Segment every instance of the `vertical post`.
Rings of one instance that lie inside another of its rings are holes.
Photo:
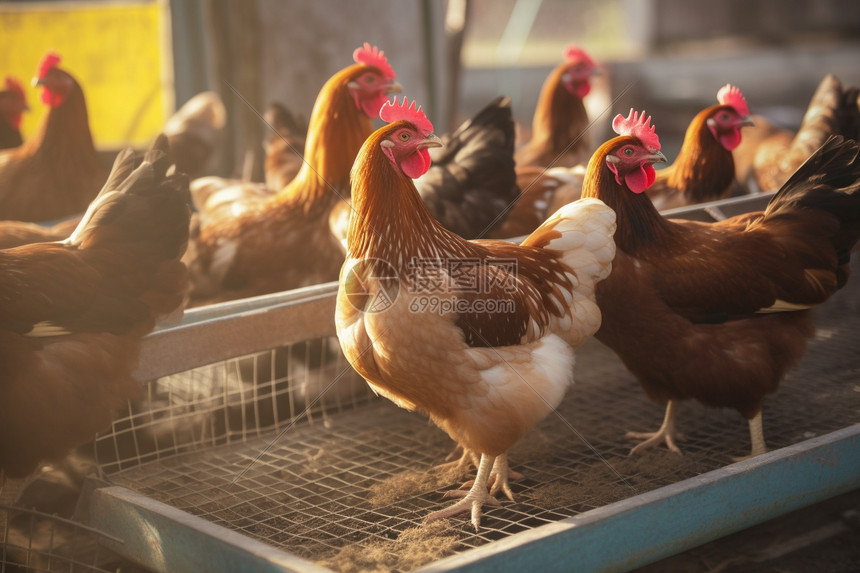
[[[471,0],[449,0],[446,12],[445,22],[446,52],[446,65],[448,77],[448,83],[446,91],[447,131],[452,131],[457,127],[458,121],[460,94],[460,83],[462,67],[462,48],[469,22]]]
[[[437,117],[437,84],[435,50],[435,39],[434,35],[435,29],[431,0],[422,0],[421,5],[421,15],[423,27],[424,61],[425,77],[428,99],[426,103],[426,109],[429,113],[429,117]]]
[[[261,47],[257,2],[231,2],[227,0],[212,0],[207,3],[209,20],[207,28],[215,71],[215,89],[221,94],[227,113],[227,124],[225,130],[225,154],[221,163],[226,174],[239,177],[245,169],[246,156],[249,151],[255,154],[254,167],[249,171],[252,177],[259,180],[262,176],[262,155],[260,151],[263,133],[260,119],[255,111],[260,111],[262,106]]]

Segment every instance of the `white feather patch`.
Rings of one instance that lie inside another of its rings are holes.
[[[812,309],[815,305],[802,304],[792,303],[777,299],[773,305],[769,307],[757,310],[756,313],[765,314],[783,312],[791,312]]]
[[[46,337],[61,336],[71,334],[71,331],[50,322],[39,322],[33,326],[31,330],[24,335],[37,338]]]
[[[219,283],[227,275],[237,251],[238,245],[236,241],[219,238],[216,243],[216,249],[213,255],[210,267],[210,273]]]

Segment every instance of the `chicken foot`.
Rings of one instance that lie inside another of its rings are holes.
[[[680,454],[683,454],[676,444],[676,440],[681,441],[685,439],[683,435],[676,428],[675,422],[679,403],[675,400],[670,400],[667,405],[664,419],[660,428],[655,432],[634,432],[628,431],[624,436],[628,438],[645,440],[630,450],[629,455],[637,454],[644,450],[658,445],[663,441],[670,451]]]
[[[471,522],[477,533],[482,515],[482,508],[484,504],[499,505],[499,501],[489,493],[487,485],[495,460],[494,456],[482,454],[476,477],[472,486],[468,491],[460,490],[452,490],[445,493],[446,498],[458,497],[462,498],[450,507],[430,513],[425,519],[425,523],[439,519],[447,518],[471,509]]]

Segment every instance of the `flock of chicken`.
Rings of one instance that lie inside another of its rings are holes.
[[[383,52],[366,44],[353,52],[354,63],[334,74],[321,89],[306,126],[276,103],[265,114],[278,135],[266,137],[266,183],[203,177],[189,181],[205,161],[213,124],[223,123],[223,109],[176,119],[141,158],[129,150],[119,154],[109,175],[102,171],[90,134],[83,91],[53,53],[46,54],[35,76],[49,113],[37,131],[23,143],[17,129],[26,106],[20,85],[8,78],[0,103],[0,192],[0,262],[0,472],[17,478],[89,439],[108,424],[112,412],[140,389],[132,377],[142,339],[158,320],[185,307],[279,291],[341,278],[335,320],[342,351],[374,390],[400,406],[428,414],[464,451],[458,466],[478,468],[471,487],[449,493],[462,499],[428,519],[470,512],[474,527],[499,491],[512,499],[507,450],[560,403],[573,379],[574,351],[592,335],[615,351],[652,399],[667,406],[661,429],[643,436],[633,452],[662,443],[677,452],[677,403],[691,397],[708,406],[735,408],[749,421],[753,455],[763,454],[762,403],[801,356],[813,328],[811,311],[846,283],[850,256],[860,235],[859,93],[827,75],[795,135],[751,115],[740,91],[729,84],[691,121],[678,156],[669,167],[655,172],[653,164],[666,162],[655,127],[644,111],[614,118],[615,137],[596,146],[584,135],[589,122],[583,103],[597,66],[581,48],[570,47],[541,90],[529,143],[517,142],[508,98],[498,98],[456,131],[440,138],[417,104],[388,98],[403,89]],[[710,224],[665,219],[657,209],[728,197],[739,183],[759,192],[779,189],[766,209]],[[391,297],[391,270],[400,286]],[[501,239],[528,235],[518,244]]]

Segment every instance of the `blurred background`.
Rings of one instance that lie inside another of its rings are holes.
[[[46,49],[56,50],[84,88],[96,147],[108,154],[126,145],[144,146],[159,132],[170,114],[197,93],[211,89],[221,94],[228,112],[225,146],[215,168],[218,175],[238,175],[249,155],[256,175],[261,171],[263,137],[268,129],[257,114],[271,101],[281,101],[307,120],[319,89],[333,73],[351,63],[351,51],[366,40],[384,50],[408,96],[422,103],[439,132],[447,131],[501,93],[510,96],[520,129],[528,130],[541,84],[568,44],[577,43],[587,50],[603,70],[587,103],[599,139],[606,135],[612,115],[636,107],[651,113],[670,154],[696,111],[715,102],[716,90],[729,81],[742,88],[752,112],[766,115],[781,126],[796,128],[818,82],[828,71],[850,86],[860,84],[860,4],[855,0],[724,0],[720,2],[681,0],[451,0],[365,1],[229,0],[90,0],[86,2],[0,1],[0,73],[30,79]],[[34,87],[26,87],[31,110],[21,128],[26,139],[45,112]]]

